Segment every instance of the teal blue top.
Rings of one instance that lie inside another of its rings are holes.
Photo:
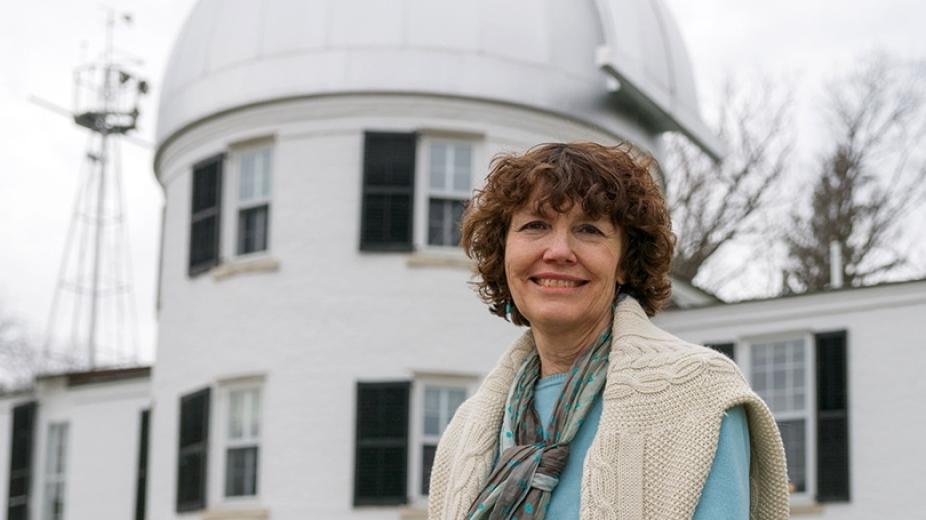
[[[722,421],[717,449],[712,466],[692,520],[736,520],[749,518],[749,475],[750,451],[747,421],[741,405],[727,411]],[[597,430],[602,410],[602,402],[600,394],[594,402],[570,447],[570,454],[558,485],[553,491],[546,518],[561,520],[578,520],[582,468],[586,453]],[[537,382],[535,388],[534,405],[542,425],[548,425],[556,403],[566,379],[567,372],[544,377]]]

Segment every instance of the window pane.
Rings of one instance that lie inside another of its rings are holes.
[[[786,411],[786,401],[784,397],[780,393],[776,391],[772,391],[770,397],[769,408],[774,412]]]
[[[271,162],[271,154],[269,148],[265,148],[260,151],[261,165],[260,170],[262,174],[260,178],[261,182],[256,186],[258,196],[266,198],[270,196]]]
[[[218,190],[219,184],[219,173],[220,161],[213,161],[198,167],[194,170],[193,179],[192,212],[194,214],[205,209],[211,208],[218,205],[219,194]]]
[[[432,387],[426,387],[425,391],[424,406],[424,433],[427,435],[440,435],[440,390]]]
[[[753,360],[751,370],[751,379],[755,390],[766,402],[774,413],[789,411],[801,412],[807,410],[805,397],[794,397],[798,394],[805,395],[805,361],[803,357],[806,352],[803,338],[797,340],[767,344],[756,344],[752,346]],[[794,351],[801,353],[802,357],[797,361],[793,356]]]
[[[805,407],[805,393],[796,393],[792,395],[792,399],[791,410],[803,410]]]
[[[421,461],[422,465],[421,470],[422,477],[421,488],[421,492],[424,496],[429,494],[429,486],[431,471],[436,450],[436,446],[427,444],[422,446],[422,456]]]
[[[766,390],[767,384],[767,373],[763,370],[753,373],[753,387],[756,392],[761,394]]]
[[[456,192],[461,192],[468,195],[471,185],[471,162],[472,148],[470,144],[462,143],[454,146],[454,157],[453,190]]]
[[[784,364],[787,360],[787,345],[784,343],[775,343],[773,346],[773,357],[772,362],[777,366]]]
[[[240,391],[233,391],[229,393],[228,438],[233,440],[242,438],[244,434],[244,397]]]
[[[793,491],[800,492],[806,491],[806,453],[805,430],[805,421],[801,418],[800,420],[780,421],[778,423],[785,449],[789,479],[794,487]]]
[[[792,374],[792,383],[795,390],[803,389],[805,385],[805,374],[803,366],[797,366],[794,370]]]
[[[225,492],[226,496],[250,496],[256,494],[257,476],[257,469],[258,447],[247,447],[245,448],[235,448],[227,450],[226,471],[226,488]]]
[[[256,439],[259,435],[260,415],[260,391],[256,389],[251,391],[250,412],[250,433],[251,437]]]
[[[447,240],[444,234],[444,201],[439,199],[430,199],[429,204],[428,229],[428,244],[433,245],[444,245]]]
[[[460,242],[460,223],[465,206],[465,201],[437,199],[433,198],[429,200],[428,233],[428,245],[458,246]]]
[[[776,367],[772,373],[772,387],[776,390],[783,390],[787,388],[786,381],[786,372],[784,368],[780,368],[777,364]]]
[[[180,460],[178,470],[178,503],[182,504],[202,501],[204,494],[203,486],[204,464],[205,460],[202,452],[195,452],[179,456]]]
[[[447,175],[446,169],[447,155],[447,145],[443,143],[432,143],[430,147],[429,175],[430,181],[430,186],[431,190],[443,190],[447,188],[445,180]]]
[[[465,206],[465,202],[463,201],[456,200],[451,202],[451,219],[449,223],[450,229],[449,228],[450,242],[445,245],[459,246],[461,239],[461,233],[460,226]]]
[[[239,219],[238,254],[244,254],[252,252],[267,250],[268,205],[242,210],[239,214]]]
[[[46,475],[53,475],[57,473],[58,459],[60,455],[59,446],[60,441],[59,436],[59,424],[50,424],[48,430],[47,450],[48,456],[46,460]]]
[[[449,423],[456,410],[466,398],[466,392],[462,389],[448,389],[447,408],[447,419]]]
[[[752,356],[752,364],[754,369],[761,369],[767,364],[768,360],[768,347],[765,345],[755,345],[753,349]]]
[[[255,156],[251,153],[242,153],[239,164],[240,169],[239,176],[239,200],[244,201],[251,200],[255,195],[254,185],[257,173],[255,170]]]
[[[238,439],[255,439],[259,432],[259,389],[244,389],[242,390],[234,390],[229,392],[229,416],[228,438],[233,440]]]
[[[269,147],[255,150],[244,151],[239,154],[239,201],[244,202],[252,200],[262,200],[270,196],[270,162],[271,156]]]
[[[46,483],[45,489],[44,520],[62,520],[64,511],[64,494],[65,488],[64,483],[60,482]]]
[[[217,255],[216,247],[217,229],[217,216],[211,215],[200,219],[192,224],[191,237],[191,265],[196,265],[214,259]]]

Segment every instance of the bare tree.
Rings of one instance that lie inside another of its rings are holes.
[[[793,137],[789,127],[793,102],[789,87],[781,83],[765,80],[755,86],[735,85],[729,80],[721,97],[718,120],[718,134],[727,147],[727,154],[721,163],[714,162],[683,138],[675,136],[668,141],[666,192],[678,241],[671,272],[675,278],[692,282],[709,260],[725,245],[745,235],[762,231],[758,217],[770,202],[770,194],[782,178],[788,164],[787,158],[793,145]]]
[[[20,386],[27,383],[37,371],[39,362],[36,351],[27,338],[27,334],[21,322],[4,312],[0,312],[0,370],[0,383],[4,386]]]
[[[34,377],[43,372],[49,371],[72,370],[83,366],[81,358],[71,353],[62,354],[50,352],[47,356],[43,356],[38,346],[40,342],[28,329],[23,321],[15,317],[0,305],[0,392],[6,387],[22,387],[30,385]]]
[[[838,244],[842,263],[842,276],[845,284],[851,286],[863,285],[904,265],[907,254],[899,247],[903,221],[910,211],[926,199],[926,156],[922,155],[926,134],[926,109],[922,65],[902,64],[881,53],[860,61],[859,68],[829,84],[826,105],[834,140],[821,160],[812,191],[810,212],[793,211],[790,216],[790,224],[783,234],[789,258],[783,273],[783,291],[789,293],[821,289],[829,286],[831,268],[830,243]]]

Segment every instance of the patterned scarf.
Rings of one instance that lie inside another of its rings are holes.
[[[575,360],[553,413],[548,437],[544,438],[544,430],[534,407],[534,388],[540,373],[540,360],[536,350],[529,355],[517,373],[509,393],[499,440],[500,456],[486,484],[468,511],[467,519],[506,520],[516,518],[520,520],[543,520],[553,491],[566,464],[570,445],[594,400],[605,384],[611,334],[610,327]]]

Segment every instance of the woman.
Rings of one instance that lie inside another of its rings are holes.
[[[653,325],[649,319],[670,299],[668,272],[674,244],[666,205],[650,173],[652,160],[633,156],[630,148],[578,143],[540,145],[523,154],[497,157],[483,189],[478,191],[463,220],[462,241],[467,254],[477,263],[479,294],[495,315],[530,328],[502,357],[473,397],[460,406],[440,441],[431,474],[429,513],[430,519],[662,519],[789,518],[788,488],[783,447],[774,419],[765,404],[753,393],[732,361],[709,349],[684,342]]]

